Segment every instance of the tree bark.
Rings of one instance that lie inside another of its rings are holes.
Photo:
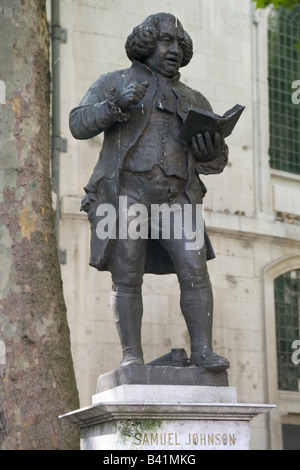
[[[0,214],[1,220],[0,231],[0,447],[4,450],[31,450],[78,449],[78,431],[57,416],[78,408],[79,404],[70,347],[70,336],[66,314],[54,227],[51,191],[49,139],[50,113],[49,35],[46,14],[45,0],[0,0],[0,79],[5,85],[6,93],[5,104],[0,104]]]

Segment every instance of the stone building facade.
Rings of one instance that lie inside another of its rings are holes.
[[[60,46],[61,82],[61,135],[68,140],[67,152],[60,154],[60,223],[59,228],[60,248],[66,252],[66,261],[61,267],[71,335],[73,357],[82,407],[89,405],[95,390],[98,375],[117,368],[121,357],[121,350],[110,308],[111,281],[109,273],[100,273],[89,266],[89,226],[85,213],[79,211],[83,190],[96,163],[102,141],[101,135],[87,141],[77,141],[72,138],[68,126],[68,116],[71,109],[78,104],[90,85],[102,74],[130,66],[124,48],[125,41],[132,28],[150,14],[165,11],[175,14],[194,40],[194,57],[188,66],[181,69],[182,82],[206,95],[217,113],[222,114],[237,103],[245,105],[245,110],[234,132],[227,140],[230,150],[229,163],[222,174],[202,177],[208,191],[205,200],[205,222],[217,256],[208,265],[215,297],[214,330],[214,346],[216,351],[230,359],[229,384],[237,388],[238,401],[246,403],[275,403],[278,407],[268,415],[257,418],[251,425],[253,449],[283,449],[282,425],[300,426],[300,394],[298,390],[278,390],[278,379],[274,279],[287,272],[300,270],[300,174],[271,169],[269,159],[268,28],[269,10],[256,10],[251,0],[151,0],[60,0],[60,25],[67,30],[67,41]],[[146,361],[151,361],[177,347],[189,349],[188,335],[179,305],[179,289],[175,275],[158,276],[145,275],[143,288],[144,302],[143,343]],[[296,329],[292,340],[300,339]]]

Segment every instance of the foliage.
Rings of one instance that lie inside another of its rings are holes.
[[[299,38],[298,42],[293,45],[293,47],[297,49],[299,52],[300,50],[300,40]]]
[[[300,3],[300,1],[298,0],[251,0],[254,1],[256,3],[256,7],[257,9],[261,8],[265,8],[269,6],[269,5],[273,5],[276,8],[282,6],[285,8],[291,9],[296,5]]]
[[[266,8],[271,5],[273,5],[273,7],[277,9],[277,8],[282,7],[288,9],[293,9],[296,5],[300,5],[300,0],[252,0],[256,5],[256,9],[265,8]],[[300,38],[298,42],[294,44],[294,48],[300,51]]]

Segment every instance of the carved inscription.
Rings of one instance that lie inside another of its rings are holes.
[[[193,447],[222,446],[235,446],[236,440],[235,434],[219,433],[189,433],[183,438],[176,433],[161,433],[158,432],[154,433],[135,433],[134,438],[134,444],[137,446],[151,446],[155,445],[160,446],[175,446],[184,445]]]

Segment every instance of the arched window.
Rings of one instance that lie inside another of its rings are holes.
[[[300,364],[296,364],[292,362],[293,351],[292,346],[295,340],[300,340],[300,269],[295,269],[281,275],[274,280],[275,306],[276,328],[277,357],[278,379],[278,390],[299,391],[300,371]]]
[[[269,150],[270,158],[270,166],[275,169],[290,172],[296,174],[300,174],[300,104],[296,104],[292,97],[298,91],[293,89],[293,84],[300,79],[300,51],[294,46],[300,41],[300,4],[295,6],[292,10],[283,8],[273,9],[269,17],[268,36],[268,42],[269,62],[268,66],[269,78],[269,109],[270,131],[270,146]]]

